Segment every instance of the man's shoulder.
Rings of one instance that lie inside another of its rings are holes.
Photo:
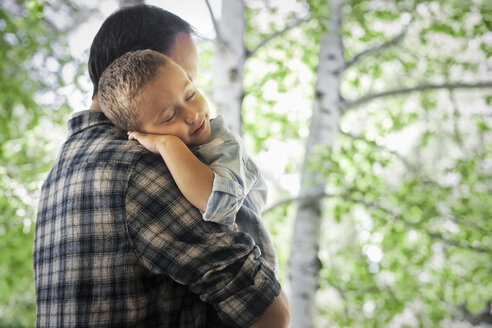
[[[65,169],[69,170],[86,167],[105,167],[116,171],[131,170],[137,166],[149,166],[147,170],[155,170],[160,172],[167,169],[161,157],[148,151],[135,140],[129,140],[124,132],[119,130],[113,126],[106,126],[96,125],[87,128],[79,132],[68,137],[61,149],[57,160],[55,163],[61,170]]]
[[[167,168],[159,155],[150,152],[134,140],[129,140],[126,132],[117,128],[106,118],[102,112],[92,111],[86,111],[73,116],[68,122],[69,130],[69,136],[64,143],[54,164],[52,172],[55,176],[62,176],[73,174],[91,175],[97,172],[101,172],[112,177],[111,179],[124,180],[128,179],[135,175],[145,174],[150,175],[165,175]]]

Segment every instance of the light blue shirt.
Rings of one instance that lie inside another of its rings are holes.
[[[267,194],[266,185],[258,168],[252,159],[248,156],[240,136],[226,127],[223,117],[219,116],[210,121],[211,129],[211,136],[208,142],[198,147],[194,152],[200,160],[210,167],[214,174],[213,188],[205,210],[202,214],[204,220],[227,225],[237,224],[239,230],[246,232],[253,238],[272,269],[278,272],[278,261],[270,235],[261,218],[261,211],[266,202]]]

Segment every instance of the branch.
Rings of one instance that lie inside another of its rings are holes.
[[[363,51],[356,55],[350,60],[345,63],[345,70],[355,64],[362,58],[390,47],[394,46],[401,42],[405,37],[408,31],[408,28],[414,19],[414,15],[411,14],[410,20],[406,23],[404,25],[401,32],[393,38],[382,44],[371,47]]]
[[[460,82],[454,83],[430,84],[423,84],[413,87],[391,90],[386,91],[367,95],[355,100],[346,100],[341,106],[342,111],[345,111],[376,99],[391,96],[406,94],[419,91],[423,91],[441,89],[446,89],[450,90],[459,89],[467,89],[488,88],[492,88],[492,81],[482,81],[484,82],[470,83],[464,83]]]
[[[433,185],[437,186],[442,187],[440,183],[430,178],[423,173],[418,166],[412,163],[400,153],[378,144],[374,141],[370,141],[361,136],[357,136],[343,131],[339,128],[339,133],[355,140],[360,140],[375,148],[386,152],[391,154],[397,158],[401,162],[402,162],[406,169],[412,172],[420,179],[423,184],[428,185]]]
[[[461,135],[459,127],[460,117],[460,112],[453,90],[449,90],[449,96],[451,103],[453,107],[453,125],[454,131],[453,136],[458,145],[463,152],[465,152],[465,148],[462,136]]]
[[[360,140],[378,149],[380,149],[389,153],[390,153],[396,157],[404,164],[406,168],[415,173],[419,173],[419,174],[416,175],[421,175],[418,169],[418,168],[409,161],[402,155],[396,151],[390,149],[386,147],[380,145],[373,141],[367,140],[366,138],[348,133],[339,128],[338,130],[341,135],[344,135],[352,139],[356,140]]]
[[[259,49],[272,40],[284,34],[288,31],[295,27],[296,27],[309,20],[311,18],[309,15],[307,16],[299,19],[287,25],[283,30],[277,31],[264,39],[254,48],[251,50],[247,50],[246,53],[246,58],[248,58],[254,55]]]
[[[489,254],[492,252],[492,250],[487,248],[477,247],[467,244],[445,238],[441,233],[429,231],[428,229],[421,227],[417,224],[409,222],[403,219],[403,215],[395,213],[385,208],[374,202],[368,202],[362,199],[361,200],[353,199],[353,198],[349,200],[356,202],[364,204],[368,207],[376,209],[381,211],[396,218],[401,220],[405,225],[412,227],[418,230],[422,230],[426,233],[431,237],[439,240],[451,246],[467,249],[477,252]]]
[[[433,185],[438,187],[443,188],[441,184],[435,180],[425,175],[421,172],[420,168],[412,163],[401,154],[396,151],[390,149],[386,147],[380,145],[373,141],[368,140],[361,136],[357,136],[343,131],[339,128],[339,133],[355,140],[359,140],[363,141],[367,144],[375,148],[389,153],[393,155],[402,162],[406,169],[412,172],[421,180],[423,184]],[[448,215],[448,219],[462,224],[471,227],[485,235],[492,233],[492,231],[485,229],[481,226],[463,217],[459,217],[455,215]],[[488,177],[484,177],[484,180],[489,178]]]
[[[492,249],[474,246],[445,238],[441,233],[429,231],[428,229],[422,227],[417,224],[406,221],[401,214],[395,213],[381,206],[375,202],[373,202],[363,199],[359,199],[352,197],[352,195],[347,193],[343,194],[329,194],[324,192],[307,195],[288,198],[278,201],[262,212],[263,215],[277,207],[294,201],[298,202],[311,199],[319,199],[327,197],[335,197],[356,203],[362,204],[366,207],[382,211],[382,212],[402,221],[406,225],[418,230],[422,230],[431,237],[439,240],[451,246],[466,249],[477,252],[489,254],[492,253]]]
[[[407,28],[405,27],[400,34],[399,34],[392,39],[384,43],[367,49],[361,52],[356,55],[350,60],[345,62],[345,69],[346,69],[350,67],[356,63],[362,58],[366,56],[380,51],[398,44],[399,43],[403,40],[406,35],[407,31]]]
[[[278,207],[292,202],[299,202],[312,199],[318,199],[327,197],[331,196],[334,197],[338,197],[339,195],[322,192],[323,193],[310,194],[312,195],[296,196],[283,199],[282,199],[274,203],[264,210],[263,209],[262,215],[267,214],[265,213],[269,212]]]
[[[464,317],[465,320],[469,322],[473,325],[478,325],[482,323],[487,323],[492,324],[492,301],[488,301],[484,308],[477,313],[475,314],[470,312],[466,307],[466,301],[465,303],[458,306],[458,308],[462,313]]]
[[[224,41],[223,41],[217,21],[215,18],[213,11],[209,2],[209,0],[205,0],[210,16],[216,33],[216,37],[219,44],[223,44]]]
[[[424,229],[425,232],[429,234],[429,236],[434,237],[432,238],[438,239],[447,244],[453,246],[460,248],[463,248],[482,253],[484,253],[491,254],[492,250],[485,248],[472,246],[467,244],[461,243],[457,241],[447,239],[440,233],[428,231],[427,229]]]

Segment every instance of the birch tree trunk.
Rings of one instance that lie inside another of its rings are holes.
[[[242,0],[228,0],[222,1],[221,20],[216,24],[217,38],[217,48],[215,56],[212,98],[217,107],[218,113],[222,114],[230,128],[240,134],[242,131],[242,101],[244,96],[243,77],[246,54],[244,41],[245,25],[245,8]]]
[[[338,31],[341,24],[341,14],[342,0],[332,0],[330,8],[331,20],[328,30],[322,35],[319,53],[319,61],[317,69],[317,80],[315,86],[315,98],[313,104],[313,112],[302,172],[300,198],[297,211],[289,262],[290,300],[292,315],[292,328],[312,327],[315,313],[315,293],[319,287],[318,276],[321,265],[318,255],[322,215],[322,198],[318,196],[324,192],[325,186],[323,179],[318,173],[309,171],[307,163],[317,147],[332,147],[337,133],[340,114],[341,99],[339,95],[340,83],[344,68],[344,60],[342,39]]]
[[[119,7],[121,8],[129,6],[140,5],[138,4],[143,4],[146,2],[143,0],[119,0]]]

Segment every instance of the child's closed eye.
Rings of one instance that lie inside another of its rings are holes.
[[[170,116],[163,121],[163,123],[167,123],[171,121],[172,121],[172,120],[174,117],[176,113],[176,111],[174,111],[171,116]]]
[[[185,100],[188,102],[193,100],[196,94],[196,92],[194,91],[192,92],[187,96]]]

